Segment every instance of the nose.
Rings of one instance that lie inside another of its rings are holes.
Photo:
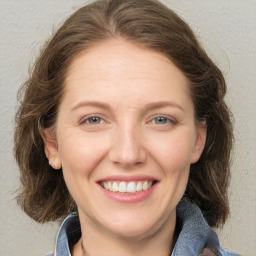
[[[143,146],[143,142],[141,134],[135,131],[137,130],[135,129],[123,129],[122,131],[118,131],[115,135],[111,148],[109,152],[109,158],[113,163],[118,164],[126,168],[131,168],[140,164],[144,162],[146,158],[146,152]]]

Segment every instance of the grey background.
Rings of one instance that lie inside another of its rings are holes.
[[[217,230],[223,246],[244,255],[251,256],[255,255],[256,247],[256,157],[256,117],[255,113],[256,101],[256,0],[250,0],[178,0],[164,0],[166,4],[189,22],[210,55],[224,72],[228,86],[228,94],[226,99],[233,112],[235,119],[235,129],[236,145],[233,153],[232,180],[230,191],[231,216],[223,230]],[[55,31],[67,16],[87,1],[75,0],[71,1],[57,0],[46,1],[42,0],[0,0],[0,52],[1,56],[0,67],[0,164],[0,255],[38,256],[53,251],[58,225],[54,223],[43,225],[37,224],[28,217],[18,208],[14,199],[16,190],[18,186],[18,169],[12,157],[14,117],[16,106],[16,94],[20,84],[26,79],[29,65],[33,62],[45,40]]]

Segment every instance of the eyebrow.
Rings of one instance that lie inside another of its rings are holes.
[[[176,108],[182,111],[184,111],[184,109],[178,104],[174,102],[168,101],[162,101],[158,102],[152,102],[145,105],[145,109],[150,110],[165,107],[171,107]],[[107,103],[96,101],[83,101],[76,104],[75,103],[74,107],[72,107],[71,111],[73,111],[81,107],[91,106],[96,107],[107,109],[111,110],[111,106]]]
[[[180,105],[175,102],[169,101],[162,101],[158,102],[154,102],[147,104],[146,103],[146,108],[149,109],[153,109],[165,107],[171,107],[179,109],[182,111],[184,111],[184,110]]]
[[[81,107],[91,106],[96,107],[107,109],[111,109],[110,105],[109,104],[97,101],[81,101],[83,102],[79,102],[79,103],[74,105],[74,107],[72,107],[71,111],[73,111]]]

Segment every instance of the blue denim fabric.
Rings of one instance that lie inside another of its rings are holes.
[[[203,248],[211,248],[219,250],[219,256],[239,256],[239,255],[230,251],[221,248],[217,235],[211,228],[207,223],[202,214],[198,206],[189,202],[183,199],[177,206],[177,225],[180,230],[180,232],[172,253],[170,256],[198,256],[202,252]]]
[[[220,247],[220,243],[216,234],[209,226],[203,216],[200,210],[196,205],[189,202],[185,200],[181,200],[177,207],[177,226],[179,230],[179,235],[173,250],[170,256],[199,256],[204,247],[218,249],[219,253],[219,256],[239,256],[239,255],[230,251],[224,249]],[[65,219],[60,228],[57,238],[56,247],[54,256],[71,256],[70,250],[70,246],[77,242],[81,236],[81,231],[79,219],[77,213],[73,213]]]

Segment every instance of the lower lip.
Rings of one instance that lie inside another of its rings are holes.
[[[135,193],[123,193],[125,194],[120,193],[112,192],[105,189],[99,184],[99,186],[104,195],[115,201],[125,203],[134,203],[143,201],[150,197],[155,190],[158,184],[156,183],[150,188],[148,190]]]

